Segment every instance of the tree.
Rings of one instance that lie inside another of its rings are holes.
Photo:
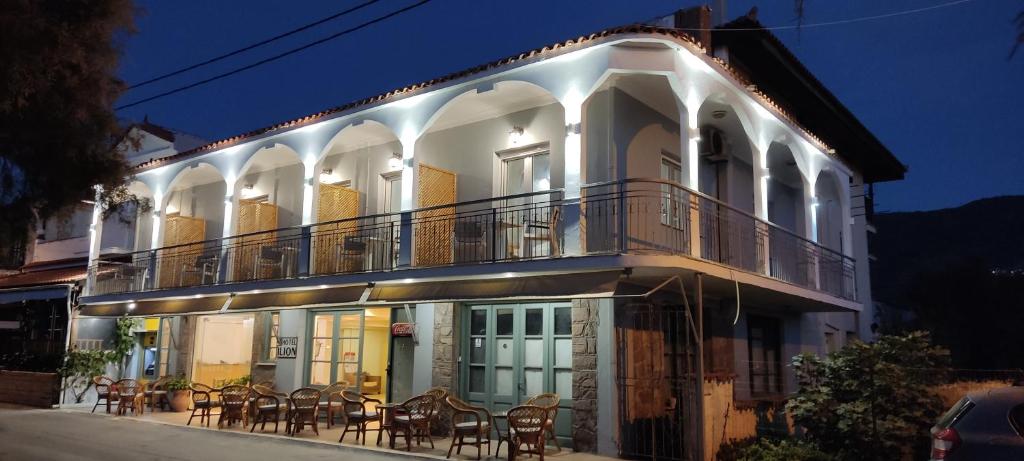
[[[64,380],[64,390],[71,390],[76,403],[80,403],[88,391],[93,385],[93,377],[104,374],[109,355],[108,351],[90,350],[72,350],[67,353],[63,366],[57,371]]]
[[[29,228],[38,222],[71,205],[95,198],[92,185],[102,185],[105,201],[123,189],[129,166],[114,146],[124,137],[112,106],[125,85],[115,76],[123,38],[133,30],[135,9],[131,0],[9,0],[0,11],[0,111],[0,215],[5,216],[0,229],[0,242],[23,242]]]
[[[808,354],[795,357],[793,363],[799,386],[797,393],[787,404],[795,423],[806,431],[806,437],[827,452],[836,454],[841,460],[904,460],[905,450],[927,453],[929,447],[928,430],[944,409],[941,400],[929,390],[929,386],[944,379],[948,365],[948,351],[931,344],[927,332],[914,332],[904,336],[883,336],[873,343],[854,342],[824,359]]]

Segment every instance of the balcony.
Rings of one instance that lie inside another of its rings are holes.
[[[564,200],[560,190],[500,197],[279,229],[150,250],[98,260],[89,272],[90,296],[118,294],[268,280],[294,279],[331,275],[386,272],[422,268],[559,258],[565,257],[563,217],[570,208],[579,208],[580,253],[571,256],[630,254],[682,255],[761,275],[848,300],[856,300],[854,260],[709,197],[666,181],[637,179],[584,186],[579,200]]]

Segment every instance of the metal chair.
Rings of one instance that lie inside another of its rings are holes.
[[[290,396],[291,407],[290,407],[287,426],[289,435],[293,436],[307,425],[312,426],[314,433],[319,436],[318,425],[318,409],[321,393],[319,390],[311,388],[301,388],[292,392]]]
[[[544,459],[545,425],[549,409],[533,405],[524,405],[512,408],[508,411],[507,416],[509,427],[509,461],[513,461],[518,453],[537,454],[541,461]],[[522,445],[526,445],[526,450],[521,449]]]
[[[191,265],[184,265],[181,272],[182,285],[183,285],[187,275],[193,275],[198,277],[200,286],[216,282],[217,274],[219,270],[219,254],[209,253],[197,256]],[[209,282],[206,281],[209,277]]]
[[[212,408],[220,408],[220,402],[212,397],[216,390],[206,385],[199,383],[191,383],[190,390],[192,402],[192,410],[187,425],[190,425],[194,417],[198,413],[200,417],[200,426],[205,421],[208,428],[212,417]]]
[[[346,273],[361,272],[365,270],[365,262],[368,244],[361,237],[349,235],[344,237],[340,243],[336,246],[335,271],[341,273]]]
[[[473,436],[470,444],[476,446],[478,452],[477,459],[481,459],[481,445],[487,444],[487,454],[490,455],[491,440],[490,435],[493,424],[493,419],[489,411],[482,407],[473,406],[453,396],[446,396],[446,403],[454,409],[451,421],[452,443],[446,457],[450,457],[453,449],[458,445],[457,454],[461,454],[461,450],[464,444],[466,436]]]
[[[289,407],[286,394],[275,392],[270,388],[260,384],[252,386],[252,394],[256,395],[253,400],[251,413],[253,417],[253,423],[250,432],[254,431],[257,424],[261,424],[261,431],[265,430],[266,423],[271,421],[274,422],[274,433],[278,433],[279,423],[282,418],[286,419]]]
[[[222,409],[218,419],[218,428],[231,425],[240,421],[243,427],[247,425],[248,419],[248,414],[249,396],[251,389],[246,386],[238,385],[230,385],[224,387],[221,391],[221,403]]]
[[[411,452],[411,440],[414,436],[420,446],[420,438],[425,435],[428,439],[433,450],[434,446],[430,432],[430,422],[437,404],[433,395],[425,394],[413,397],[401,404],[399,408],[401,411],[396,413],[392,422],[392,431],[396,437],[399,432],[403,433],[407,445],[406,450]],[[390,447],[394,449],[394,438],[390,442]]]
[[[554,423],[556,419],[558,411],[558,407],[560,402],[560,396],[555,393],[544,393],[530,398],[524,403],[527,405],[533,405],[545,408],[548,412],[548,416],[545,422],[545,431],[558,449],[560,452],[560,446],[554,431]]]
[[[114,385],[115,381],[107,376],[95,376],[92,381],[97,393],[97,399],[91,412],[95,413],[95,410],[102,401],[106,404],[106,411],[109,415],[112,403],[118,403],[120,398]]]
[[[462,219],[454,222],[454,230],[455,262],[479,262],[487,259],[487,245],[484,238],[484,228],[481,222]]]
[[[141,414],[143,407],[143,399],[144,395],[142,391],[142,387],[135,379],[123,379],[118,381],[113,385],[117,392],[119,399],[117,415],[125,415],[130,408],[133,414]]]
[[[253,279],[256,280],[260,279],[264,268],[270,268],[270,279],[285,275],[285,252],[275,246],[260,246],[259,255],[254,270]]]
[[[343,401],[346,426],[339,439],[339,443],[342,442],[345,436],[350,429],[355,428],[357,443],[362,435],[362,445],[366,444],[366,435],[368,422],[380,422],[382,416],[376,410],[368,411],[366,404],[370,402],[381,404],[380,400],[369,398],[355,392],[348,390],[344,390],[339,394]],[[382,429],[378,428],[378,432]]]
[[[344,417],[345,413],[344,406],[344,400],[341,395],[344,390],[348,388],[348,383],[345,381],[338,381],[324,388],[321,393],[321,399],[318,405],[320,414],[325,415],[327,420],[327,428],[330,429],[334,422],[336,416],[340,416]]]

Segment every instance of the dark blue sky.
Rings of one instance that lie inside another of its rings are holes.
[[[1006,60],[1015,35],[1011,19],[1024,8],[1023,0],[978,0],[938,10],[860,23],[777,31],[783,41],[910,169],[905,181],[880,185],[876,190],[879,210],[924,210],[958,205],[982,197],[1024,193],[1024,48],[1014,60]],[[649,18],[696,2],[657,0],[523,1],[435,0],[423,7],[351,35],[255,69],[192,90],[121,111],[120,116],[137,120],[148,114],[151,121],[214,140],[303,115],[574,36]],[[142,2],[137,34],[128,39],[120,75],[130,84],[295,27],[356,4],[358,0],[306,2],[251,1]],[[194,72],[128,92],[120,102],[138,99],[315,39],[412,2],[408,0],[386,0],[367,9],[270,46]],[[938,4],[948,0],[855,1],[806,0],[806,24],[842,20]],[[794,24],[793,0],[729,0],[728,16],[740,16],[757,4],[762,23],[770,26]]]

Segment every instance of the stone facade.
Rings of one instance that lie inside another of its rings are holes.
[[[596,452],[597,410],[597,325],[599,321],[599,299],[578,299],[572,301],[572,345],[573,359],[572,363],[573,379],[572,388],[573,410],[573,421],[572,434],[574,450],[578,452]]]
[[[267,334],[271,320],[272,312],[259,312],[255,314],[254,325],[252,356],[251,379],[252,383],[270,382],[274,382],[276,373],[276,363],[267,360],[267,342],[269,339]]]
[[[433,387],[439,387],[447,389],[450,394],[457,394],[458,390],[458,343],[456,335],[459,323],[456,306],[452,303],[434,303],[433,357],[432,362],[433,367],[431,383]],[[450,423],[452,414],[451,409],[448,405],[440,405],[440,411],[439,424],[433,427],[433,432],[439,435],[446,434]]]

